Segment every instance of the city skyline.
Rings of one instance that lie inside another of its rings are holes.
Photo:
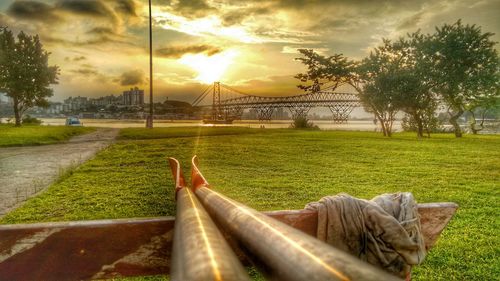
[[[413,1],[409,2],[391,1],[373,2],[277,0],[259,1],[198,1],[153,1],[153,33],[155,98],[159,100],[170,99],[191,101],[206,88],[206,83],[219,80],[245,92],[262,95],[288,95],[302,93],[296,86],[299,82],[292,77],[305,68],[295,60],[297,48],[312,48],[324,54],[342,53],[351,58],[359,59],[368,54],[369,50],[380,43],[382,37],[393,39],[420,28],[424,32],[433,32],[434,26],[454,22],[460,18],[466,23],[482,26],[483,31],[496,33],[500,24],[497,14],[500,7],[500,1]],[[0,2],[0,26],[7,26],[16,33],[22,30],[31,34],[39,34],[46,50],[52,53],[49,63],[59,65],[61,69],[59,84],[54,86],[55,94],[52,100],[61,101],[70,96],[79,96],[97,97],[122,92],[134,86],[146,89],[145,94],[149,96],[148,85],[147,1],[131,0],[73,0],[17,1],[9,0]],[[495,34],[492,39],[499,42],[499,35]]]

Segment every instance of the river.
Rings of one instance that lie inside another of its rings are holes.
[[[336,124],[332,121],[326,120],[312,120],[313,123],[323,130],[342,130],[365,131],[373,131],[378,128],[372,121],[362,120],[351,120],[344,124]],[[103,119],[80,119],[84,126],[95,127],[125,128],[136,127],[140,128],[145,126],[145,120]],[[215,125],[218,126],[235,126],[255,128],[261,128],[262,125],[265,128],[289,128],[292,121],[290,120],[273,120],[269,122],[260,122],[256,120],[241,120],[229,125]],[[154,127],[175,127],[198,126],[215,126],[213,125],[205,124],[200,120],[154,120]],[[65,118],[41,118],[43,125],[65,125]],[[394,126],[394,131],[400,131],[401,129],[400,121],[395,121]],[[2,120],[2,122],[6,122],[6,120]]]

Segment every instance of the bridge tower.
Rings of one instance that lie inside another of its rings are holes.
[[[214,82],[213,89],[213,94],[212,113],[212,120],[216,121],[218,120],[222,120],[224,117],[221,104],[221,99],[220,82]]]

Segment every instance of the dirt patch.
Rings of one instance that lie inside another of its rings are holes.
[[[19,205],[26,200],[44,190],[59,176],[65,171],[71,168],[79,165],[92,157],[100,150],[111,144],[115,139],[119,130],[110,128],[104,128],[91,133],[74,137],[66,143],[60,144],[37,146],[0,148],[0,217]]]

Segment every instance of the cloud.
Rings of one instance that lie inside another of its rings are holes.
[[[272,13],[272,9],[271,9],[267,7],[252,7],[248,8],[241,8],[235,9],[224,14],[221,17],[224,24],[224,25],[229,26],[233,25],[240,24],[246,19],[250,17],[255,16],[266,15]]]
[[[115,35],[115,31],[111,28],[107,27],[96,27],[86,32],[87,34],[102,35]]]
[[[417,29],[418,24],[420,23],[424,14],[423,12],[419,12],[409,17],[404,19],[396,28],[398,30],[413,29]]]
[[[256,79],[244,80],[238,82],[234,87],[234,88],[243,92],[251,95],[266,96],[289,96],[296,95],[305,93],[302,90],[298,89],[296,85],[300,84],[300,81],[294,78],[293,75],[286,75],[284,76],[272,76],[260,79]]]
[[[113,80],[116,82],[120,81],[120,85],[125,86],[131,86],[143,84],[146,82],[146,78],[144,73],[142,70],[136,69],[138,70],[132,70],[124,72],[119,78],[120,79]]]
[[[84,61],[82,60],[86,60],[88,59],[84,56],[76,56],[72,58],[68,57],[65,57],[64,61],[65,60],[67,62],[71,62],[71,61],[75,62]]]
[[[16,1],[11,4],[7,10],[7,14],[15,18],[21,19],[38,21],[47,22],[55,22],[61,20],[59,16],[54,13],[54,7],[45,3],[34,1]]]
[[[8,26],[7,22],[8,22],[7,18],[4,14],[0,13],[0,27],[4,27]]]
[[[142,49],[142,47],[133,40],[130,40],[131,36],[127,34],[122,34],[113,28],[104,26],[97,26],[87,30],[88,26],[80,26],[81,31],[76,33],[78,36],[69,36],[65,33],[58,30],[58,32],[46,32],[40,33],[43,42],[55,45],[59,45],[73,47],[83,47],[88,48],[91,46],[107,46],[111,48],[116,48],[117,45],[126,46],[136,49]],[[93,24],[97,24],[94,21]]]
[[[191,53],[195,54],[198,53],[204,53],[210,56],[221,52],[223,50],[215,46],[205,45],[193,45],[189,46],[171,46],[160,48],[155,51],[155,54],[160,57],[167,58],[179,58],[186,54]]]
[[[91,46],[101,46],[106,44],[111,48],[115,48],[119,45],[132,47],[138,49],[139,47],[132,42],[129,42],[125,40],[120,40],[116,39],[111,36],[103,35],[95,36],[91,38],[85,38],[81,39],[77,37],[76,40],[69,40],[63,37],[65,36],[58,37],[52,36],[49,34],[41,34],[42,42],[54,45],[59,45],[71,47],[83,47],[88,48]]]
[[[179,0],[176,4],[172,5],[173,10],[181,14],[186,17],[191,18],[203,17],[209,14],[212,14],[218,10],[211,6],[204,0]]]
[[[57,7],[64,10],[74,13],[83,15],[99,17],[110,17],[115,18],[114,12],[105,4],[99,0],[62,0],[57,3]]]
[[[155,64],[155,85],[165,84],[165,94],[175,93],[179,99],[192,92],[199,94],[203,89],[203,85],[191,85],[194,70],[176,60],[186,54],[198,54],[202,57],[233,49],[241,53],[223,79],[229,84],[248,93],[281,95],[298,91],[293,75],[303,71],[304,66],[295,60],[297,48],[312,48],[325,54],[342,53],[353,59],[362,59],[372,47],[380,44],[380,37],[392,39],[421,28],[423,33],[432,32],[435,25],[454,22],[461,17],[465,22],[482,26],[483,30],[498,33],[492,40],[500,41],[498,29],[498,0],[421,0],[407,1],[385,0],[376,1],[364,0],[352,1],[340,0],[155,0],[153,8],[155,14],[154,29],[156,56],[166,58]],[[30,34],[39,34],[45,47],[52,53],[51,60],[60,65],[69,84],[60,83],[55,89],[57,96],[69,93],[92,95],[107,94],[119,88],[121,83],[132,84],[136,81],[147,81],[141,71],[130,73],[148,60],[145,49],[148,41],[146,0],[0,0],[0,25],[6,25],[16,33],[22,30]],[[107,79],[107,83],[92,83],[102,76]],[[94,68],[83,66],[89,62],[96,63]],[[83,54],[87,59],[79,59]]]
[[[81,68],[77,69],[74,69],[69,71],[75,74],[77,74],[85,76],[95,76],[99,75],[99,72],[96,70],[92,68]]]
[[[116,3],[116,7],[114,8],[120,12],[125,15],[136,17],[137,15],[137,5],[135,1],[133,0],[117,0]]]
[[[71,69],[68,71],[73,74],[72,78],[77,78],[82,81],[86,81],[88,83],[89,80],[93,80],[96,83],[106,83],[109,81],[109,77],[99,72],[99,70],[92,65],[88,64],[81,64],[81,68]],[[74,56],[73,61],[81,61],[81,57],[75,57]]]
[[[78,57],[74,57],[73,60],[74,61],[79,61],[86,60],[86,57],[84,56],[76,56]]]

